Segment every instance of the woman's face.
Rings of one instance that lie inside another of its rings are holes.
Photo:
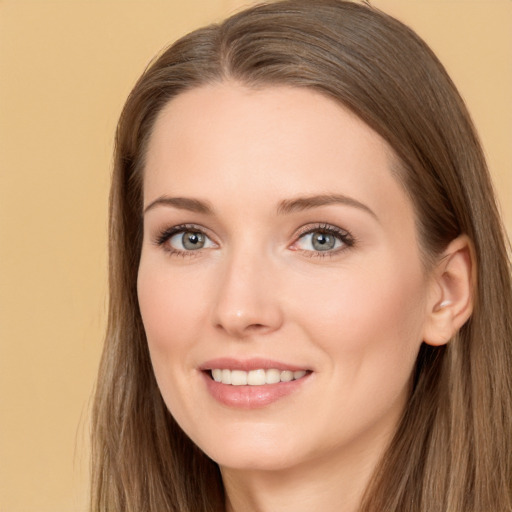
[[[311,90],[289,87],[271,87],[254,90],[230,82],[193,89],[175,98],[161,111],[149,143],[144,178],[144,239],[138,279],[139,302],[156,379],[169,410],[188,436],[223,468],[256,469],[284,469],[320,461],[334,464],[339,460],[375,460],[393,434],[410,390],[411,374],[425,329],[430,283],[421,262],[412,204],[392,172],[394,157],[386,143],[364,123],[337,103]]]

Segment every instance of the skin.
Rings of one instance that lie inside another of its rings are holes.
[[[387,144],[359,119],[332,100],[310,90],[288,87],[253,89],[230,82],[193,89],[172,100],[159,115],[149,143],[144,178],[144,239],[138,279],[139,301],[156,378],[167,407],[190,438],[221,467],[230,511],[355,511],[370,476],[396,428],[410,390],[411,373],[420,346],[432,324],[431,313],[439,284],[422,266],[412,204],[392,172],[396,159]],[[268,405],[251,409],[221,405],[207,390],[201,364],[220,356],[238,359],[268,358],[311,371],[296,391]],[[164,241],[161,232],[182,224],[192,224],[207,236],[203,249],[187,251],[181,246],[181,233]],[[351,234],[329,251],[318,251],[304,231],[317,229],[331,225]],[[283,211],[283,205],[300,198],[338,194],[350,199],[321,205],[304,202]],[[191,203],[154,202],[163,197],[198,199],[212,211],[191,211]]]

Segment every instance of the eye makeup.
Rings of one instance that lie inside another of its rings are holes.
[[[332,257],[354,246],[356,242],[355,238],[348,231],[331,224],[325,223],[318,223],[313,225],[309,224],[301,228],[296,236],[296,240],[290,247],[291,250],[300,251],[307,257]],[[311,248],[305,248],[308,244]]]
[[[302,226],[294,237],[294,242],[289,246],[289,250],[300,252],[307,257],[333,257],[355,245],[355,238],[346,230],[327,223],[315,223]],[[171,255],[188,256],[196,256],[203,251],[217,247],[216,242],[207,233],[208,229],[196,224],[186,223],[169,227],[158,232],[153,241],[155,245],[161,247]]]
[[[202,250],[216,247],[217,245],[206,233],[205,228],[196,224],[187,224],[174,225],[159,232],[154,239],[153,243],[172,255],[187,256],[195,256]],[[175,246],[181,244],[181,248]],[[181,234],[181,241],[179,236]]]

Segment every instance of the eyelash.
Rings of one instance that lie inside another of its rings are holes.
[[[334,236],[338,240],[344,245],[336,249],[323,251],[307,250],[295,249],[301,251],[305,257],[316,258],[327,258],[334,257],[340,253],[345,251],[351,248],[355,245],[356,241],[352,234],[348,231],[332,225],[330,224],[323,223],[310,226],[312,225],[307,225],[300,229],[295,241],[293,245],[297,244],[299,240],[309,234],[316,233],[320,233]]]
[[[316,233],[321,233],[333,236],[343,244],[342,247],[332,250],[321,251],[294,249],[302,252],[306,257],[319,258],[333,257],[339,253],[352,248],[356,242],[355,238],[348,231],[326,223],[311,225],[304,226],[300,229],[292,245],[293,246],[302,238],[309,234]],[[186,257],[198,256],[202,249],[184,251],[176,249],[169,245],[165,245],[173,236],[182,232],[184,233],[188,231],[197,232],[204,235],[208,238],[210,238],[205,232],[204,228],[194,224],[180,224],[164,230],[160,232],[154,241],[155,245],[163,247],[171,255]]]
[[[171,256],[193,257],[198,255],[202,250],[192,250],[184,251],[176,249],[169,245],[165,245],[174,235],[187,232],[195,232],[203,234],[208,238],[210,238],[205,232],[204,228],[193,224],[180,224],[164,230],[157,236],[154,242],[157,245],[163,247]]]

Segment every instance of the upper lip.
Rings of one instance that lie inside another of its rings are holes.
[[[309,369],[304,366],[296,365],[264,358],[237,359],[228,357],[223,357],[210,360],[200,365],[200,370],[205,371],[215,369],[223,369],[248,371],[260,369],[273,369],[294,371],[307,370]]]

